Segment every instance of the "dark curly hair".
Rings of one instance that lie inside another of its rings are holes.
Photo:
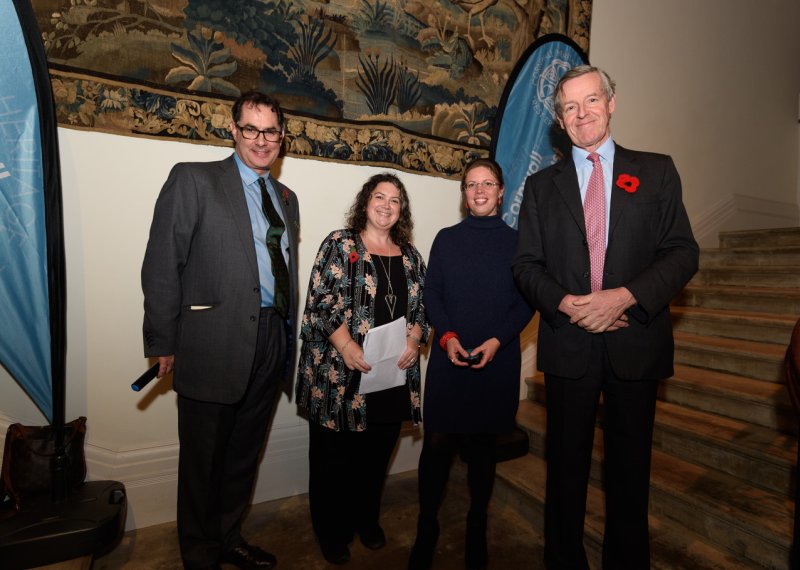
[[[280,128],[284,132],[286,124],[283,112],[277,100],[271,96],[258,91],[249,91],[242,94],[234,103],[232,107],[232,116],[234,123],[238,125],[241,117],[241,112],[242,108],[245,104],[249,106],[265,106],[271,109],[277,116]]]
[[[347,215],[346,223],[347,229],[356,232],[360,232],[366,227],[367,219],[366,210],[373,191],[380,183],[389,182],[398,189],[400,196],[400,208],[399,219],[390,229],[390,236],[393,242],[399,246],[408,245],[411,241],[413,226],[408,195],[404,185],[396,175],[389,173],[380,173],[369,178],[357,195]]]

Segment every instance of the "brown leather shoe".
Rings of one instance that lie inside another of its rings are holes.
[[[277,563],[276,557],[272,554],[263,550],[260,547],[244,542],[224,553],[221,558],[221,562],[234,565],[240,569],[251,570],[270,570],[276,567]]]

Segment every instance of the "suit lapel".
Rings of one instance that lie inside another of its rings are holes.
[[[615,157],[613,171],[611,190],[611,209],[609,221],[609,238],[613,237],[614,231],[629,201],[629,194],[615,184],[621,174],[627,174],[638,177],[640,169],[634,153],[624,148],[617,145],[615,149]]]
[[[561,162],[558,167],[560,171],[554,176],[553,180],[573,219],[584,236],[586,235],[583,207],[581,203],[579,186],[576,169],[573,161],[570,157],[569,159]]]
[[[226,196],[231,209],[232,217],[235,222],[237,231],[242,241],[244,251],[251,271],[256,282],[260,280],[251,223],[242,181],[239,171],[233,156],[220,163],[222,171],[220,178],[220,184],[222,191]]]

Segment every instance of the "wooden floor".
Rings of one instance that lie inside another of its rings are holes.
[[[347,570],[399,570],[407,568],[408,554],[415,538],[416,518],[418,513],[416,471],[390,476],[384,495],[381,523],[387,535],[387,547],[377,551],[367,550],[357,539],[350,545],[351,559],[346,565],[334,566],[327,563],[321,555],[311,527],[307,496],[302,495],[255,505],[246,519],[243,534],[247,540],[277,555],[279,570],[313,570],[331,568]],[[534,569],[542,567],[542,539],[516,507],[496,500],[491,504],[488,535],[490,556],[489,568],[501,569]],[[166,523],[128,532],[110,553],[95,559],[93,566],[94,570],[117,569],[156,570],[181,568],[175,523]],[[447,495],[440,514],[441,536],[434,564],[436,570],[452,570],[464,568],[463,556],[465,523],[468,502],[463,469],[459,464],[454,469]]]

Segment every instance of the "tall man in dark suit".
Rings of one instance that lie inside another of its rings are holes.
[[[277,563],[274,555],[244,541],[240,533],[243,514],[249,503],[266,431],[282,389],[289,389],[294,348],[297,283],[298,200],[294,193],[270,176],[270,168],[279,155],[286,123],[277,101],[259,92],[249,92],[234,103],[230,128],[236,146],[233,156],[218,162],[176,164],[157,200],[142,272],[142,284],[145,300],[144,334],[145,356],[159,358],[159,377],[174,370],[173,385],[178,394],[178,421],[180,445],[178,488],[178,535],[185,568],[217,568],[222,561],[243,568],[273,568]]]
[[[605,72],[591,66],[579,66],[567,72],[556,87],[555,105],[558,121],[573,143],[570,157],[527,178],[519,221],[518,249],[513,265],[516,282],[530,304],[540,312],[537,367],[545,373],[547,416],[547,496],[545,512],[545,559],[548,568],[589,569],[582,540],[598,398],[603,394],[604,481],[606,501],[606,523],[603,550],[604,569],[649,569],[648,503],[651,449],[658,380],[673,375],[673,340],[668,304],[697,270],[699,252],[682,202],[680,179],[669,156],[625,149],[611,140],[609,122],[615,107],[614,84]]]

